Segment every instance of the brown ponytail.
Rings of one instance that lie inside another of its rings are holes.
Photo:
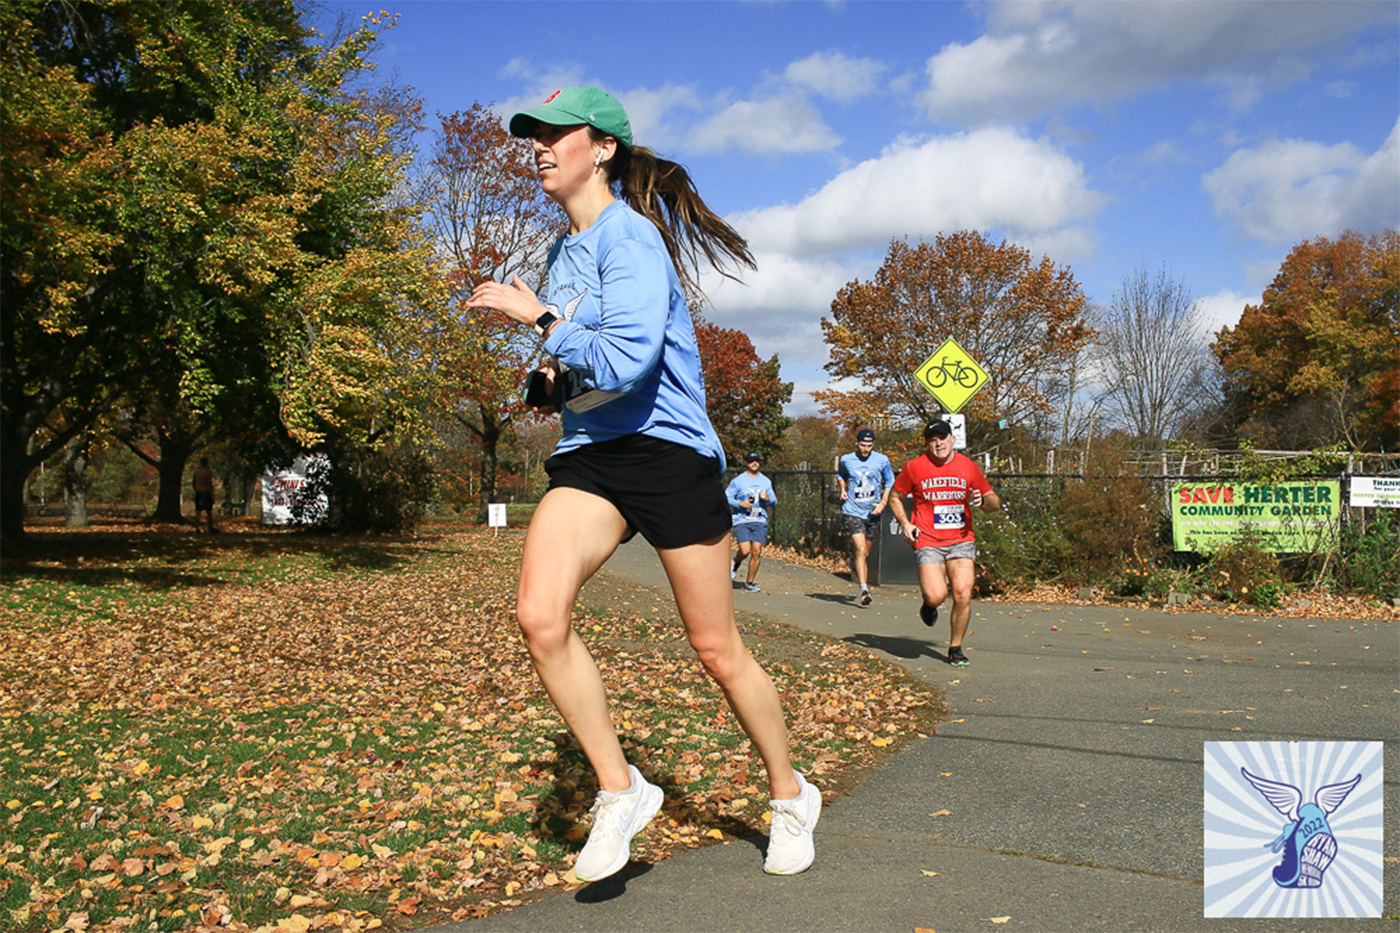
[[[701,254],[709,265],[726,278],[736,278],[727,267],[732,264],[755,270],[756,264],[744,238],[705,205],[686,169],[678,163],[662,159],[646,147],[629,147],[618,143],[613,158],[606,163],[609,182],[617,187],[622,200],[657,227],[679,276],[690,290],[701,293],[697,283]],[[599,142],[609,136],[590,126],[589,133]]]

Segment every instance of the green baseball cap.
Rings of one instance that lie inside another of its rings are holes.
[[[599,88],[590,86],[574,86],[554,91],[539,107],[512,115],[508,128],[514,137],[532,138],[538,124],[560,125],[588,124],[613,137],[630,149],[633,145],[633,137],[629,119],[623,106],[611,95]]]

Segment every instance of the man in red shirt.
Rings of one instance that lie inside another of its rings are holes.
[[[938,607],[952,590],[953,601],[947,662],[963,668],[969,664],[961,646],[970,618],[970,601],[975,578],[975,549],[971,509],[976,506],[988,512],[999,510],[1002,502],[974,461],[955,451],[952,429],[947,421],[937,420],[925,426],[926,454],[908,462],[895,481],[888,506],[915,551],[923,600],[919,616],[928,627],[937,623]],[[912,523],[906,514],[902,499],[912,494],[914,500]]]

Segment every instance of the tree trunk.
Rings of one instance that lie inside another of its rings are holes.
[[[64,486],[65,522],[67,527],[87,527],[89,522],[86,504],[86,495],[88,487],[87,469],[88,465],[89,439],[87,432],[73,436],[65,446],[64,469]]]
[[[152,517],[155,522],[178,523],[184,522],[181,506],[182,483],[189,452],[187,449],[173,450],[170,444],[164,443],[161,450],[162,456],[157,466],[158,478],[158,488],[157,507]]]
[[[9,544],[21,542],[24,538],[25,494],[28,477],[32,467],[27,457],[0,458],[0,539]]]
[[[498,460],[498,443],[502,432],[500,428],[488,422],[487,429],[481,434],[482,452],[479,469],[480,491],[476,521],[480,524],[486,524],[489,520],[488,506],[496,495],[496,476]]]

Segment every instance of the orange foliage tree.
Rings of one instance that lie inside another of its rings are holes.
[[[1237,326],[1222,328],[1212,348],[1226,370],[1226,397],[1239,418],[1238,432],[1259,444],[1301,449],[1341,443],[1355,450],[1374,449],[1380,443],[1392,450],[1400,438],[1400,233],[1392,230],[1368,238],[1350,230],[1335,240],[1322,237],[1299,244],[1290,253],[1258,305],[1247,305]]]
[[[1087,300],[1070,270],[1043,258],[1035,264],[1027,250],[1006,242],[996,244],[976,231],[962,231],[912,246],[905,240],[893,240],[883,264],[870,281],[853,280],[840,290],[822,327],[831,358],[825,367],[834,379],[851,385],[812,393],[823,409],[843,424],[916,425],[939,413],[941,407],[913,377],[920,364],[948,338],[953,337],[988,373],[991,379],[967,405],[971,439],[980,440],[986,423],[1002,418],[1019,423],[1033,422],[1053,410],[1049,391],[1075,364],[1076,352],[1095,335],[1083,318]]]
[[[749,451],[759,451],[767,458],[781,445],[783,436],[791,422],[783,414],[783,406],[791,399],[793,385],[780,379],[780,366],[777,354],[765,361],[758,356],[750,339],[742,331],[721,328],[696,316],[696,334],[704,375],[708,413],[731,466],[742,463],[742,456]]]
[[[564,226],[563,212],[541,192],[530,143],[511,137],[499,118],[483,105],[475,102],[468,110],[442,117],[426,172],[419,179],[419,202],[425,207],[424,227],[446,271],[456,310],[438,323],[431,354],[442,381],[443,404],[450,417],[473,436],[477,452],[477,519],[487,521],[487,506],[496,496],[499,440],[517,419],[528,414],[519,391],[527,372],[540,361],[543,350],[535,334],[493,311],[470,312],[460,306],[476,284],[487,279],[506,281],[518,274],[538,291],[543,277],[547,251]]]

